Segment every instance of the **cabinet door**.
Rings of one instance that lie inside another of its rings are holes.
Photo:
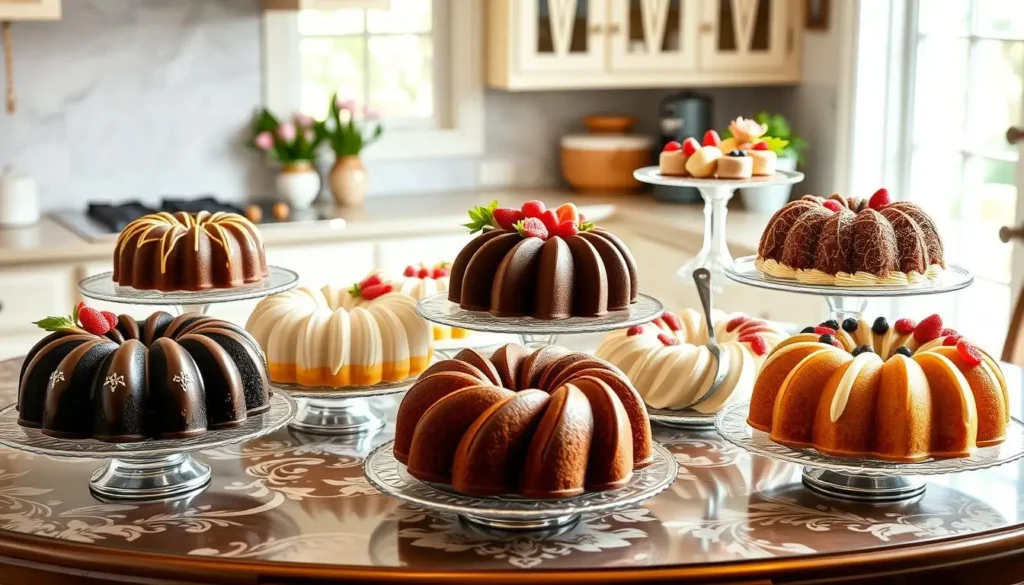
[[[708,0],[702,3],[705,14],[701,25],[700,66],[701,70],[752,70],[783,67],[793,53],[795,41],[794,21],[793,16],[797,6],[795,0]]]
[[[69,315],[75,304],[72,294],[74,275],[72,267],[68,265],[43,268],[13,268],[0,271],[0,337],[22,333],[42,337],[42,331],[31,323],[49,316]]]
[[[701,16],[700,0],[611,0],[611,16],[609,25],[611,60],[611,68],[616,71],[678,71],[695,69],[697,62],[697,38]]]
[[[0,0],[0,21],[9,20],[13,21],[22,20],[56,20],[61,18],[61,0]]]
[[[519,69],[523,71],[576,71],[585,70],[596,71],[605,69],[605,38],[603,33],[606,22],[606,0],[516,0],[513,4],[516,11],[515,18],[521,43],[518,48]]]

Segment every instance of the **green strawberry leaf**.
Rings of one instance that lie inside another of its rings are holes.
[[[498,201],[494,200],[488,206],[478,206],[473,208],[468,211],[471,221],[462,226],[469,228],[471,234],[479,232],[484,232],[494,228],[493,217],[493,212],[498,206]]]
[[[362,292],[361,288],[359,283],[355,283],[349,290],[350,294],[354,297],[360,297]]]
[[[78,329],[77,325],[72,321],[70,317],[64,316],[60,316],[56,317],[52,316],[32,323],[48,332],[56,332],[74,329]]]
[[[595,224],[590,221],[585,221],[579,225],[579,231],[582,232],[593,230],[595,228]]]

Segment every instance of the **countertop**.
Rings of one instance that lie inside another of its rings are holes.
[[[313,224],[271,224],[261,228],[268,246],[320,242],[401,237],[462,232],[468,208],[498,200],[502,206],[518,206],[529,199],[539,199],[552,204],[574,200],[588,218],[599,221],[613,218],[617,221],[643,225],[645,232],[675,244],[682,237],[690,247],[699,247],[704,231],[703,207],[699,204],[673,204],[657,202],[649,194],[583,195],[562,191],[490,191],[429,195],[380,197],[370,198],[360,209],[326,208],[322,210],[337,220]],[[44,217],[39,224],[24,228],[0,229],[0,267],[6,265],[79,262],[109,257],[115,240],[115,236],[92,242],[85,240],[50,217]],[[751,213],[741,208],[729,211],[727,239],[734,255],[752,254],[768,216]]]

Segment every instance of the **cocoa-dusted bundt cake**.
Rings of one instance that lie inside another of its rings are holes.
[[[633,471],[652,463],[651,431],[643,401],[624,375],[605,361],[556,346],[547,346],[532,352],[517,344],[507,344],[488,357],[469,349],[430,367],[409,390],[398,409],[393,453],[414,477],[427,481],[451,484],[456,491],[473,495],[519,494],[537,498],[570,497],[585,492],[618,488],[628,483]]]
[[[769,433],[773,441],[793,447],[810,447],[829,455],[845,457],[866,457],[905,462],[919,461],[932,457],[968,457],[975,449],[1003,442],[1009,418],[1007,387],[998,363],[950,329],[944,328],[940,317],[934,314],[918,324],[902,318],[891,327],[883,317],[871,323],[847,318],[841,325],[832,320],[782,341],[768,357],[755,381],[747,423],[756,429]]]
[[[570,317],[597,317],[612,311],[625,310],[636,300],[638,292],[635,262],[625,244],[617,237],[585,220],[571,203],[560,206],[557,210],[547,210],[541,201],[530,201],[520,209],[498,208],[496,201],[487,207],[478,207],[470,211],[471,222],[466,226],[483,233],[468,243],[457,256],[451,268],[448,299],[469,311],[487,311],[498,317],[531,316],[540,319],[562,319]]]
[[[881,189],[868,200],[844,197],[836,193],[827,199],[809,195],[786,205],[773,216],[767,225],[760,240],[756,265],[759,270],[772,277],[794,279],[804,283],[849,286],[895,285],[926,281],[937,277],[945,266],[942,241],[931,218],[918,206],[909,202],[891,203],[886,189]]]
[[[18,401],[19,425],[41,429],[44,434],[62,438],[92,438],[109,442],[134,442],[152,438],[161,439],[191,437],[207,430],[237,426],[250,415],[265,411],[269,406],[269,385],[265,360],[255,341],[241,328],[226,321],[191,313],[175,317],[159,311],[140,322],[126,315],[102,314],[80,304],[72,317],[47,318],[37,324],[53,332],[32,347],[21,369]]]
[[[245,218],[237,214],[221,212],[211,213],[203,211],[195,215],[182,212],[172,214],[165,212],[147,215],[128,224],[118,237],[114,252],[113,281],[119,285],[146,290],[172,291],[183,290],[193,291],[215,288],[231,288],[262,281],[268,274],[262,237],[257,228]]]

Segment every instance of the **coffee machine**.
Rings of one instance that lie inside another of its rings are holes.
[[[713,129],[712,114],[712,101],[709,96],[687,91],[664,97],[660,105],[659,120],[660,137],[657,144],[659,154],[667,142],[674,141],[682,142],[690,136],[701,142],[706,131]],[[655,185],[653,193],[655,198],[659,200],[684,203],[700,201],[699,191],[692,187],[674,187]]]

